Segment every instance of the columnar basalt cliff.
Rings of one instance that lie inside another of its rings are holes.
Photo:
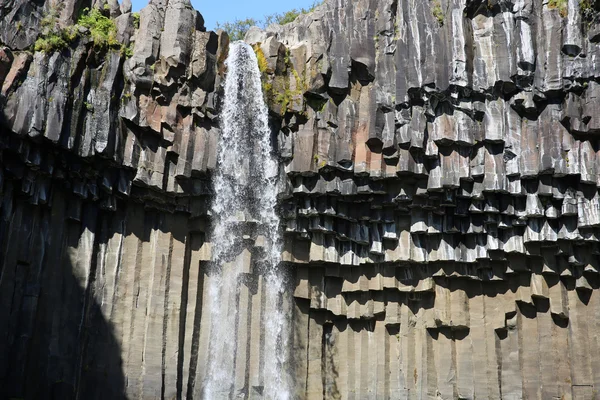
[[[600,26],[596,2],[575,0],[331,0],[288,25],[249,30],[245,40],[254,47],[270,112],[274,150],[280,161],[278,212],[283,222],[284,241],[282,259],[289,274],[287,295],[280,302],[287,318],[291,398],[304,399],[594,399],[600,390],[600,230],[600,70]],[[202,398],[210,351],[212,285],[211,203],[220,134],[220,113],[229,42],[226,32],[207,32],[188,0],[154,0],[135,17],[127,1],[0,1],[0,195],[0,397],[33,399]],[[229,334],[236,349],[231,397],[265,398],[265,322],[270,318],[261,263],[265,256],[265,237],[242,215],[245,231],[236,262],[244,264],[235,301],[237,324]],[[113,43],[100,43],[92,28],[76,24],[85,7],[101,10],[114,24]],[[239,169],[247,165],[246,154],[240,154]],[[53,46],[35,46],[40,36]],[[59,46],[48,35],[61,35]]]

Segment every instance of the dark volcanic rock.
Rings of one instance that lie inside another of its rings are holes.
[[[289,339],[296,398],[573,398],[592,399],[600,385],[597,331],[600,326],[599,276],[600,198],[600,89],[598,23],[585,14],[580,1],[330,0],[288,25],[251,30],[246,38],[263,58],[264,91],[272,116],[274,149],[281,158],[280,190],[285,266],[290,272],[290,298],[285,299],[294,337]],[[202,17],[187,0],[153,0],[141,12],[136,30],[130,2],[92,1],[114,20],[123,50],[98,48],[84,32],[64,49],[51,53],[31,52],[43,19],[56,1],[0,1],[0,398],[200,398],[206,363],[210,297],[204,290],[209,281],[211,173],[217,166],[221,88],[229,42],[226,32],[207,32]],[[265,320],[259,252],[261,235],[247,234],[239,254],[250,270],[239,299],[239,331],[230,333],[238,345],[236,392],[248,398],[261,398],[261,325]],[[73,25],[83,2],[61,2],[58,25]]]

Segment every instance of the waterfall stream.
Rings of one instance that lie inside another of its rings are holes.
[[[281,259],[281,238],[279,217],[276,211],[277,193],[278,161],[272,151],[271,134],[268,122],[268,111],[263,97],[260,72],[254,50],[244,42],[232,43],[226,63],[228,69],[225,85],[224,103],[221,118],[222,134],[218,148],[218,164],[214,178],[214,196],[211,209],[213,220],[211,277],[209,286],[211,327],[209,343],[209,353],[203,398],[209,400],[246,398],[289,399],[288,380],[285,370],[288,348],[288,324],[281,306],[285,280],[279,266]],[[249,275],[263,281],[264,311],[261,316],[261,346],[258,376],[247,377],[257,369],[243,368],[244,373],[240,373],[239,363],[248,363],[248,356],[238,350],[247,343],[235,343],[245,309],[240,311],[240,288]],[[253,241],[252,264],[244,263],[249,241]],[[259,382],[254,387],[248,381]],[[258,387],[257,394],[251,394]]]

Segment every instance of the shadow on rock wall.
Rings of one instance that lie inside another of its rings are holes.
[[[104,290],[94,278],[99,271],[98,248],[105,238],[104,232],[97,235],[99,216],[94,206],[83,206],[80,221],[66,217],[74,213],[60,193],[56,192],[49,208],[29,204],[18,196],[12,196],[12,184],[5,184],[0,224],[0,399],[124,399],[125,379],[123,375],[121,352],[112,324],[105,319],[104,314],[110,311],[110,305],[98,303],[95,291]]]

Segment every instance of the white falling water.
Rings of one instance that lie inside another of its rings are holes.
[[[261,325],[264,344],[261,359],[260,376],[252,378],[262,383],[262,399],[285,400],[289,398],[288,379],[285,371],[288,348],[288,330],[281,304],[284,287],[283,273],[278,270],[281,259],[281,239],[279,225],[279,217],[276,212],[278,163],[272,152],[271,137],[268,121],[268,111],[263,98],[260,73],[253,49],[245,43],[235,42],[230,46],[228,58],[226,62],[228,70],[225,85],[224,108],[220,117],[222,134],[218,148],[218,164],[214,180],[214,196],[212,205],[213,229],[211,241],[213,245],[213,268],[209,292],[211,299],[211,326],[208,363],[202,399],[211,400],[246,398],[249,392],[240,392],[236,383],[236,365],[247,361],[236,357],[236,332],[240,314],[247,310],[238,310],[240,280],[246,272],[238,257],[244,247],[244,236],[252,226],[255,235],[264,236],[264,261],[260,268],[264,281],[265,310]]]

